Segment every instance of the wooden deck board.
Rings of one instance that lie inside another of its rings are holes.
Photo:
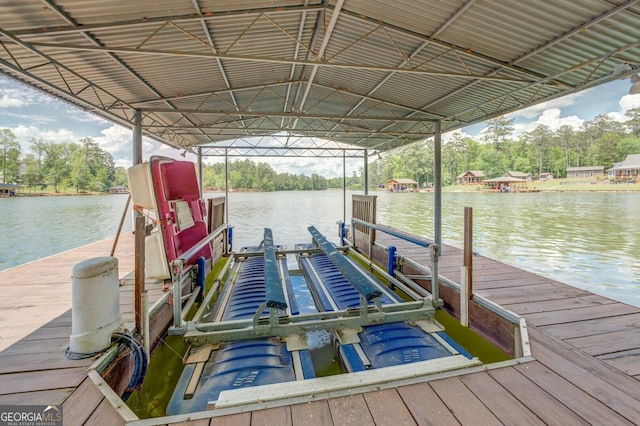
[[[559,311],[567,309],[580,308],[590,306],[606,305],[616,303],[615,301],[596,295],[588,295],[586,296],[582,296],[558,299],[554,300],[547,300],[536,302],[503,303],[502,306],[505,308],[521,315],[546,312]]]
[[[351,395],[337,398],[333,398],[328,401],[332,419],[334,425],[355,425],[374,424],[373,419],[363,395],[357,394],[359,395]]]
[[[572,383],[541,364],[537,362],[533,362],[515,366],[520,372],[544,390],[555,399],[568,407],[578,415],[592,424],[623,425],[630,425],[633,424],[604,404],[589,395],[577,386]]]
[[[536,345],[534,342],[535,348],[534,352],[537,360],[548,368],[604,405],[613,410],[633,423],[640,424],[640,401],[629,395],[627,391],[620,390],[599,376],[577,365],[569,359],[565,358],[543,345]],[[640,382],[635,388],[640,391]]]
[[[550,349],[551,352],[567,360],[604,381],[640,402],[640,382],[610,365],[595,358],[561,340],[542,332],[535,327],[528,327],[529,337],[533,344],[534,351],[533,355],[540,353],[544,354],[546,352],[540,352],[543,345]]]
[[[396,389],[387,389],[383,390],[370,392],[364,394],[365,401],[374,420],[375,424],[392,424],[396,426],[415,425],[416,423],[407,407],[398,393]]]
[[[91,358],[79,361],[74,361],[66,359],[63,352],[46,352],[42,353],[38,352],[0,357],[0,374],[15,373],[30,371],[54,370],[71,368],[83,366],[87,368],[94,362]],[[29,368],[24,366],[32,366]]]
[[[86,367],[78,367],[54,370],[44,370],[5,374],[0,375],[0,395],[34,391],[49,390],[73,387],[78,387],[81,382],[86,378]]]
[[[597,358],[602,361],[631,376],[640,376],[640,349],[633,349],[633,350],[617,352],[599,356]]]
[[[472,391],[475,396],[505,425],[537,425],[542,424],[541,420],[516,398],[512,395],[489,375],[485,373],[475,373],[460,377],[460,379],[465,386]]]
[[[499,419],[461,382],[459,378],[451,378],[449,379],[439,380],[429,383],[440,398],[460,423],[465,424],[481,424],[486,426],[495,425],[502,425]]]
[[[528,322],[537,326],[541,326],[576,322],[588,320],[609,318],[629,314],[638,313],[639,309],[635,307],[621,303],[612,303],[612,304],[570,309],[559,311],[536,313],[524,316]]]
[[[597,356],[602,355],[635,349],[640,338],[640,329],[630,329],[608,333],[567,339],[567,343],[573,345],[591,355]]]
[[[539,302],[553,300],[575,298],[589,294],[582,290],[570,287],[568,288],[559,288],[550,284],[543,284],[529,285],[527,282],[527,286],[503,288],[491,290],[477,290],[475,293],[495,302],[500,304],[509,305],[514,304]]]
[[[291,411],[290,407],[287,406],[283,407],[277,407],[252,412],[251,425],[256,426],[270,426],[277,425],[288,426],[292,425]]]
[[[546,424],[553,425],[588,425],[589,423],[572,411],[566,406],[555,399],[550,397],[549,393],[527,378],[514,368],[502,368],[489,371],[488,374],[493,378],[512,395],[517,399]]]
[[[74,387],[67,388],[64,388],[40,391],[16,393],[12,393],[3,395],[0,395],[0,405],[38,405],[43,404],[43,401],[47,401],[47,405],[60,405],[77,389]]]
[[[84,424],[92,415],[96,409],[104,399],[103,395],[88,377],[80,384],[77,390],[63,404],[64,424]]]
[[[291,406],[291,412],[292,422],[294,426],[323,425],[332,424],[331,413],[328,403],[325,401],[313,401],[302,404],[296,404]]]
[[[413,417],[419,425],[434,425],[451,426],[460,424],[442,401],[429,385],[428,383],[420,383],[412,385],[406,386],[398,388],[398,392],[404,402],[410,411]]]
[[[64,354],[65,349],[69,346],[69,337],[67,336],[66,338],[48,339],[44,345],[42,340],[31,340],[19,341],[0,352],[0,360],[6,356],[11,356],[23,354],[41,353],[54,352],[52,353]]]
[[[73,421],[69,424],[74,425],[78,425],[82,424],[89,425],[111,425],[115,426],[117,425],[124,424],[119,414],[113,407],[109,401],[105,399],[103,399],[89,418],[83,423],[77,423]]]
[[[608,333],[628,329],[640,329],[640,313],[631,313],[629,314],[605,318],[600,318],[572,323],[568,326],[567,324],[562,324],[539,327],[541,331],[561,339],[567,339]]]

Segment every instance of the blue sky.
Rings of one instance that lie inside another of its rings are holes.
[[[29,140],[33,137],[42,137],[45,141],[62,142],[76,142],[85,137],[91,137],[104,150],[112,154],[118,165],[127,167],[131,166],[131,131],[76,108],[0,75],[0,128],[8,128],[15,134],[21,145],[23,153],[29,152]],[[554,129],[566,124],[577,128],[585,121],[589,121],[599,114],[610,114],[614,119],[625,121],[624,111],[640,106],[640,95],[628,95],[630,84],[629,79],[624,79],[525,109],[507,116],[514,119],[515,133],[533,130],[538,124],[545,124]],[[276,172],[301,173],[307,174],[316,173],[329,177],[342,176],[342,159],[311,163],[309,159],[269,159]],[[143,138],[143,155],[145,159],[152,154],[175,157],[179,155],[178,151],[159,144],[147,138]],[[462,134],[476,137],[482,132],[484,125],[478,124],[462,129]],[[347,175],[361,167],[360,160],[347,164]]]

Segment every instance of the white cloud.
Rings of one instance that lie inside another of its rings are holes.
[[[111,127],[101,130],[101,136],[93,138],[100,148],[112,155],[116,161],[116,165],[127,167],[131,165],[132,139],[132,131],[117,125],[112,125]]]
[[[3,94],[0,98],[0,108],[19,108],[25,106],[26,106],[26,102],[25,102],[19,98],[11,96],[7,94]]]
[[[28,88],[25,86],[5,78],[0,80],[0,93],[3,99],[6,97],[7,100],[18,100],[20,105],[2,106],[3,107],[24,107],[36,104],[50,104],[58,101],[50,96],[39,91]]]
[[[116,166],[121,166],[127,168],[132,165],[133,132],[131,130],[115,124],[105,129],[101,130],[101,136],[92,138],[99,146],[99,147],[113,156]],[[143,137],[142,142],[142,148],[143,160],[147,160],[150,155],[159,155],[179,159],[184,159],[178,150],[163,144],[161,144],[147,137]],[[188,154],[187,159],[195,162],[195,156]]]
[[[627,94],[620,99],[619,103],[620,107],[619,111],[611,112],[607,115],[616,121],[623,122],[629,120],[625,115],[626,112],[631,109],[640,107],[640,94],[631,95]]]
[[[30,148],[30,138],[41,138],[45,141],[58,143],[65,142],[75,142],[78,138],[73,131],[68,129],[48,130],[43,130],[36,126],[32,125],[27,126],[23,125],[19,125],[10,129],[16,137],[21,146],[23,153],[27,152]]]
[[[552,130],[556,130],[565,125],[572,127],[575,130],[579,129],[584,122],[585,121],[576,116],[561,117],[561,110],[558,108],[554,108],[545,110],[536,122],[536,125],[545,125],[552,129]]]
[[[3,116],[7,116],[13,119],[12,121],[18,120],[19,121],[29,123],[43,123],[41,124],[56,123],[58,119],[54,116],[49,115],[49,116],[39,114],[31,113],[25,110],[25,112],[21,113],[17,113],[12,110],[1,113]]]
[[[512,125],[513,129],[513,133],[516,137],[525,132],[530,132],[540,125],[545,125],[554,131],[565,125],[572,127],[575,130],[579,129],[584,122],[584,120],[574,115],[564,117],[560,116],[562,112],[560,108],[550,108],[539,111],[539,115],[530,118],[538,118],[534,120],[517,122]],[[481,138],[487,131],[487,128],[485,126],[480,133]]]
[[[64,113],[69,119],[75,121],[79,122],[94,123],[99,124],[105,126],[109,126],[114,124],[94,114],[88,112],[69,105],[68,104]]]
[[[545,102],[540,103],[524,109],[506,115],[508,119],[521,117],[527,119],[532,119],[539,116],[549,109],[560,109],[571,106],[583,101],[583,98],[590,96],[590,94],[594,89],[592,88],[558,98]]]
[[[442,134],[442,141],[443,143],[447,143],[451,140],[457,137],[462,138],[460,139],[469,138],[473,138],[473,136],[472,135],[461,130],[455,130],[455,131],[447,133]]]

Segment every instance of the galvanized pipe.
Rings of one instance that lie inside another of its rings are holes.
[[[442,245],[442,218],[441,220],[442,202],[441,190],[442,184],[441,169],[442,165],[441,156],[441,124],[439,120],[434,123],[434,182],[434,242],[440,246]]]

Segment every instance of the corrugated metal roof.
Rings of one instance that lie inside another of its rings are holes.
[[[236,138],[257,135],[307,135],[380,151],[400,146],[432,136],[438,119],[444,132],[619,78],[626,78],[640,69],[640,1],[491,0],[446,1],[432,0],[299,0],[277,1],[119,0],[103,2],[71,0],[23,0],[0,4],[0,72],[117,123],[132,127],[135,109],[143,111],[143,133],[170,145],[182,148],[228,144]],[[625,64],[623,74],[613,74]]]

